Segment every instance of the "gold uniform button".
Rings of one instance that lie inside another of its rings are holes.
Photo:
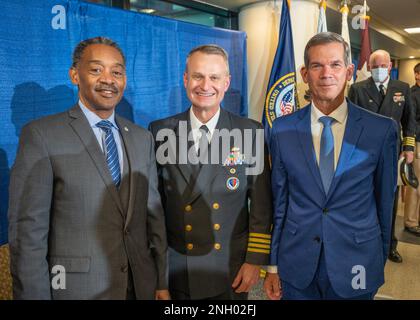
[[[216,243],[215,242],[214,247],[216,250],[220,250],[221,248],[221,247],[220,243]]]
[[[187,248],[188,250],[192,250],[194,246],[193,245],[192,243],[188,243],[187,246]]]
[[[190,225],[186,225],[185,228],[186,231],[191,231],[192,230],[192,226]]]
[[[231,174],[235,174],[236,173],[236,169],[235,168],[231,168],[230,171]]]
[[[220,231],[220,224],[214,224],[214,230],[218,231],[219,229]]]
[[[216,201],[216,203],[213,203],[213,209],[217,210],[218,208],[219,210],[219,205]]]
[[[191,205],[187,205],[185,208],[186,213],[187,212],[190,212],[192,210],[192,206]]]

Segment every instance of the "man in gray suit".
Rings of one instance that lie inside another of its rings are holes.
[[[158,189],[153,139],[149,132],[114,114],[115,107],[121,99],[126,85],[125,59],[119,46],[110,39],[99,37],[81,41],[73,53],[73,64],[69,72],[71,80],[79,89],[79,102],[68,111],[31,122],[22,129],[17,157],[11,173],[9,216],[9,237],[14,298],[21,299],[169,299],[166,276],[166,254],[167,246],[163,213]]]

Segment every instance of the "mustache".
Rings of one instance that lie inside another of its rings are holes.
[[[95,87],[95,91],[100,91],[105,90],[110,91],[114,93],[118,93],[119,92],[118,88],[114,85],[110,84],[112,85],[106,85],[100,84],[102,85],[98,85]]]

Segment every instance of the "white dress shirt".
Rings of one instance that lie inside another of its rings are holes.
[[[384,90],[385,94],[386,94],[388,86],[390,79],[390,75],[388,75],[387,80],[384,82],[383,83],[379,82],[375,82],[375,84],[379,92],[380,92],[380,90],[379,86],[382,84],[384,86]]]
[[[108,119],[103,119],[90,110],[79,100],[79,105],[82,111],[86,117],[88,121],[90,126],[93,131],[101,149],[104,154],[106,159],[105,148],[106,145],[105,140],[105,131],[95,125],[102,120],[109,120],[112,124],[112,131],[117,148],[119,159],[121,177],[123,173],[123,162],[122,141],[119,133],[119,129],[115,121],[115,110],[112,114]]]
[[[189,114],[193,138],[194,140],[194,146],[196,150],[197,151],[198,151],[199,145],[199,141],[201,137],[201,133],[200,128],[202,125],[206,125],[209,130],[207,134],[208,141],[210,142],[218,121],[220,116],[220,107],[214,116],[206,123],[202,123],[195,115],[191,106]]]
[[[334,118],[336,120],[332,123],[331,127],[334,138],[334,169],[336,169],[340,153],[345,130],[347,119],[348,114],[348,110],[347,101],[344,99],[343,103],[336,109],[331,113],[327,116]],[[321,122],[319,122],[319,118],[326,115],[321,112],[312,101],[311,106],[311,129],[313,144],[315,152],[318,166],[319,164],[319,160],[321,137],[323,126]]]

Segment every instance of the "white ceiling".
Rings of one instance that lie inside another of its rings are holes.
[[[404,28],[420,27],[420,0],[366,0],[370,9],[369,13],[371,12],[374,18],[378,18],[390,25],[390,27],[400,32],[407,37],[418,43],[418,48],[420,48],[420,34],[414,34],[410,35],[404,31]],[[363,0],[353,0],[352,4],[363,4]]]
[[[367,14],[371,16],[371,26],[374,31],[371,34],[372,49],[375,49],[380,47],[389,51],[394,57],[404,59],[412,55],[420,58],[420,34],[409,34],[403,30],[404,28],[415,27],[420,27],[420,0],[366,0],[370,10]],[[204,0],[198,2],[203,2],[238,12],[243,6],[262,1],[248,0]],[[341,0],[327,0],[328,7],[338,11]],[[327,16],[327,21],[330,17],[332,26],[339,21],[334,21],[340,16],[334,15]],[[357,4],[363,4],[363,0],[348,0],[351,7]]]

